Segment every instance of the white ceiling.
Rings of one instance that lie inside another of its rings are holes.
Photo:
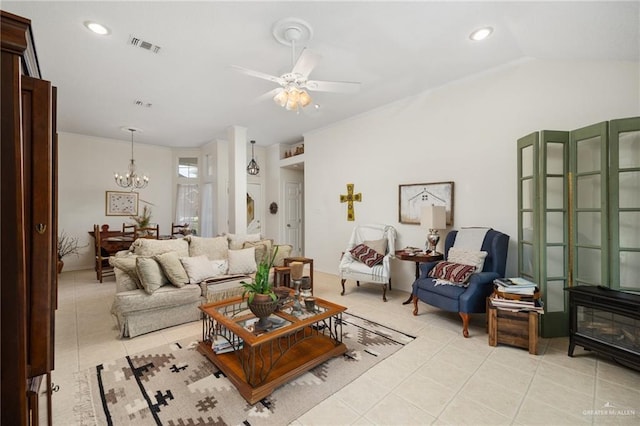
[[[640,2],[431,2],[299,2],[200,2],[118,1],[60,2],[2,1],[2,9],[31,19],[42,75],[58,87],[58,130],[62,131],[125,140],[130,138],[120,127],[131,126],[144,130],[136,136],[136,142],[175,147],[197,147],[216,138],[225,138],[229,125],[248,127],[248,137],[261,145],[302,140],[303,133],[476,73],[526,58],[583,60],[638,60],[640,55]],[[278,76],[291,70],[291,51],[272,37],[273,24],[286,16],[303,19],[311,25],[315,33],[306,46],[324,57],[309,78],[320,80],[361,81],[362,87],[356,95],[310,92],[320,109],[298,114],[284,110],[268,99],[256,102],[260,95],[276,87],[273,83],[243,75],[230,67],[236,65]],[[161,47],[159,55],[128,45],[130,34]],[[482,42],[472,42],[468,37],[472,30],[488,25],[494,28],[493,36]],[[96,36],[82,25],[87,20],[100,22],[111,30],[110,36]],[[135,100],[153,104],[151,108],[135,106]]]

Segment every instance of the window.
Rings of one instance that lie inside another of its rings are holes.
[[[193,231],[199,235],[199,221],[200,201],[198,171],[198,157],[178,157],[176,205],[175,218],[175,223],[183,224],[188,223]]]

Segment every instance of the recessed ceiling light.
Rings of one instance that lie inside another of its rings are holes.
[[[469,38],[474,41],[480,41],[485,39],[491,35],[493,31],[493,27],[483,27],[485,28],[481,28],[474,31],[470,34]]]
[[[99,35],[108,35],[110,32],[108,28],[98,23],[91,21],[85,21],[84,23],[85,27],[89,29],[91,31]]]

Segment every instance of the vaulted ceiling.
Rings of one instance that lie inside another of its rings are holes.
[[[260,145],[300,141],[304,133],[398,100],[469,76],[527,58],[574,60],[638,60],[640,55],[640,2],[539,2],[437,2],[433,1],[389,2],[284,2],[154,1],[136,2],[114,1],[62,2],[2,1],[2,9],[31,19],[42,76],[58,87],[58,129],[62,131],[125,140],[130,138],[120,128],[131,126],[142,129],[135,142],[176,147],[196,147],[225,135],[229,125],[248,127],[248,136]],[[299,113],[287,111],[261,95],[277,87],[273,82],[244,75],[231,67],[235,65],[278,76],[292,69],[292,49],[278,42],[271,33],[276,22],[288,16],[306,21],[314,32],[305,47],[323,56],[309,77],[316,80],[361,81],[360,92],[353,94],[310,92],[314,102]],[[476,43],[468,37],[473,30],[487,26],[494,28],[491,37]],[[110,29],[110,35],[98,36],[83,26],[86,21],[96,21]],[[158,53],[130,44],[132,37],[159,47]]]

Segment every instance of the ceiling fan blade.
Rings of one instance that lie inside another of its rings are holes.
[[[357,82],[346,82],[330,81],[326,81],[308,80],[305,86],[308,90],[313,91],[331,92],[346,93],[356,93],[360,88],[361,83]]]
[[[278,84],[284,85],[286,83],[282,78],[264,73],[259,71],[252,70],[238,66],[232,64],[232,68],[233,68],[242,73],[250,76],[259,78],[274,82]]]
[[[301,75],[306,78],[308,77],[311,72],[315,67],[318,63],[321,58],[319,54],[313,52],[305,48],[301,53],[292,71],[292,73]]]
[[[272,99],[277,94],[281,91],[285,90],[280,87],[278,87],[263,94],[256,98],[254,102],[255,103],[261,102],[265,100]]]

